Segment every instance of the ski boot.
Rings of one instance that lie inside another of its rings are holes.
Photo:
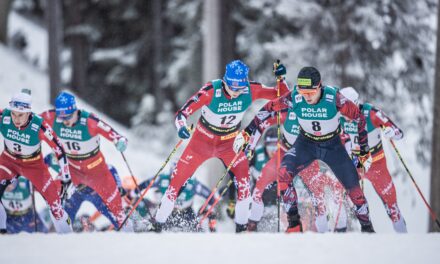
[[[161,223],[154,221],[152,221],[151,224],[152,225],[150,230],[148,230],[154,232],[158,233],[161,233],[164,227],[165,223]]]
[[[298,212],[297,208],[291,208],[288,213],[287,215],[288,223],[289,224],[287,229],[286,232],[287,233],[294,233],[303,232],[303,230],[302,225],[300,220],[300,216]]]
[[[336,233],[346,233],[347,231],[347,227],[342,227],[340,228],[335,228],[334,231]]]
[[[249,225],[245,224],[237,224],[236,222],[236,233],[241,233],[247,231],[247,226]]]
[[[355,212],[356,216],[358,219],[361,226],[361,232],[366,233],[375,233],[373,226],[370,219],[369,212],[368,204],[366,203],[365,203],[361,205],[360,206],[356,205],[356,210]]]
[[[371,223],[372,222],[364,224],[361,223],[361,232],[366,233],[375,233],[374,229]]]
[[[258,223],[257,221],[249,220],[247,228],[247,231],[252,232],[257,232],[257,227]]]
[[[6,234],[7,233],[7,229],[0,229],[0,234]]]

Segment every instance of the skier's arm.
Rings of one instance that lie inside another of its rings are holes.
[[[402,130],[386,115],[380,110],[374,107],[370,110],[370,115],[371,121],[374,126],[375,127],[380,128],[384,127],[384,134],[388,137],[397,140],[401,139],[404,135]]]
[[[52,124],[54,123],[56,116],[55,109],[51,109],[41,113],[40,115],[47,123]]]
[[[255,132],[249,136],[251,136],[249,140],[249,148],[250,150],[254,150],[264,131],[256,130],[253,131]],[[269,127],[277,124],[277,113],[273,112],[270,116],[268,116],[264,123],[265,129]],[[282,109],[280,115],[280,124],[281,126],[284,122],[287,116],[288,109]]]
[[[274,117],[277,111],[281,111],[283,112],[288,110],[288,109],[293,107],[293,103],[291,99],[292,94],[291,90],[280,97],[272,100],[262,107],[255,117],[251,122],[244,130],[250,135],[254,134],[254,132],[258,130],[261,135],[265,128],[270,127],[269,119]]]
[[[366,130],[366,121],[365,117],[357,106],[357,105],[352,102],[346,98],[338,92],[336,98],[337,109],[339,110],[341,114],[358,123],[358,129],[359,141],[358,143],[360,147],[361,153],[369,153],[368,138],[368,134]]]
[[[110,126],[110,125],[103,121],[95,115],[94,114],[90,114],[90,116],[88,120],[88,126],[91,136],[95,136],[99,134],[108,140],[114,143],[117,149],[122,152],[126,149],[128,141],[127,138],[118,133],[115,129]]]
[[[277,86],[273,87],[268,87],[260,83],[256,82],[250,82],[251,89],[252,93],[252,101],[259,99],[266,99],[270,100],[274,99],[278,97]],[[280,92],[279,94],[280,96],[288,92],[289,90],[288,86],[285,80],[280,80],[279,83]]]
[[[178,131],[182,127],[187,126],[186,121],[187,118],[203,106],[209,104],[213,96],[214,92],[213,86],[211,82],[208,82],[196,93],[189,99],[186,102],[177,112],[175,116],[175,124]]]
[[[43,121],[40,128],[39,135],[39,139],[46,142],[53,151],[55,154],[59,162],[61,169],[61,174],[63,183],[64,182],[66,182],[70,180],[70,173],[69,171],[67,157],[64,149],[61,142],[57,136],[56,136],[51,127],[46,121]]]

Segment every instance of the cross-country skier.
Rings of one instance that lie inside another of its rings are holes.
[[[256,163],[255,168],[261,172],[254,187],[252,195],[252,203],[248,226],[248,231],[256,231],[258,222],[260,221],[263,214],[265,203],[263,203],[263,195],[266,190],[272,187],[276,181],[277,151],[278,132],[276,126],[270,126],[264,133],[264,148],[257,146],[255,149],[254,160],[261,161]],[[320,172],[320,166],[317,160],[310,164],[307,168],[302,170],[299,175],[310,193],[314,204],[316,208],[316,216],[315,220],[316,230],[321,233],[329,231],[325,198],[325,187],[330,186],[334,191],[335,201],[342,202],[343,190],[342,186],[326,173]],[[285,110],[280,113],[281,132],[281,158],[289,150],[295,141],[299,133],[299,125],[297,117],[291,114],[293,112]],[[343,231],[346,227],[346,215],[345,208],[341,206],[341,212],[342,216],[338,222],[338,231]],[[254,142],[246,149],[253,152],[254,146],[261,136],[257,129],[249,141]],[[272,125],[276,123],[276,116],[265,120],[265,125]],[[287,184],[281,184],[280,187],[283,194],[287,187]],[[265,164],[257,165],[262,161],[266,161]]]
[[[127,139],[118,133],[110,126],[95,115],[77,107],[75,97],[71,94],[67,92],[61,92],[55,100],[55,109],[44,112],[40,115],[51,125],[63,144],[69,159],[69,166],[72,177],[72,183],[76,186],[81,184],[87,186],[96,191],[109,209],[119,226],[125,218],[120,193],[111,173],[109,170],[104,157],[100,150],[100,135],[114,143],[117,150],[123,152],[127,146]],[[121,230],[128,231],[132,229],[130,223]]]
[[[0,184],[4,185],[10,180],[21,174],[29,179],[37,191],[41,194],[48,204],[50,208],[55,228],[58,233],[67,233],[72,231],[70,220],[67,214],[63,209],[61,203],[60,195],[67,191],[70,180],[70,176],[67,159],[61,143],[53,132],[51,126],[39,116],[31,111],[31,99],[30,90],[24,89],[12,97],[8,108],[0,112],[0,131],[4,139],[5,147],[0,157]],[[52,179],[47,167],[44,163],[41,151],[41,145],[42,141],[46,142],[51,148],[56,155],[61,167],[61,175],[64,187],[60,186],[59,182]],[[0,230],[5,233],[6,225],[6,218],[5,209],[0,202]]]
[[[102,214],[113,224],[114,228],[118,228],[119,224],[113,216],[113,215],[109,210],[96,191],[87,186],[82,183],[75,188],[75,192],[64,202],[63,206],[65,210],[68,214],[70,218],[75,223],[77,213],[81,206],[84,201],[87,201],[93,204],[100,213]],[[45,163],[57,173],[59,172],[59,166],[53,154],[47,154],[44,159]],[[115,167],[111,165],[108,165],[108,169],[109,169],[120,191],[122,187],[119,175]]]
[[[289,114],[298,118],[300,132],[293,146],[283,157],[279,174],[280,181],[291,183],[294,176],[311,164],[316,159],[322,160],[328,165],[345,188],[349,196],[356,207],[356,215],[360,222],[362,232],[375,232],[370,219],[368,205],[359,184],[357,172],[340,139],[340,115],[343,114],[358,122],[358,126],[361,163],[367,171],[372,162],[369,152],[367,133],[365,129],[365,118],[354,103],[348,100],[333,87],[323,85],[319,71],[313,67],[304,67],[299,72],[294,90],[285,94],[281,97],[267,103],[259,112],[249,126],[245,129],[246,133],[240,133],[234,141],[235,151],[246,142],[244,134],[252,135],[257,129],[261,131],[265,127],[264,120],[273,113],[289,109]],[[297,206],[294,202],[288,213],[289,230],[301,230],[301,224]],[[294,187],[293,189],[293,200],[297,201]]]
[[[386,164],[386,159],[382,144],[381,130],[383,130],[383,135],[387,138],[395,140],[399,140],[403,138],[403,131],[382,111],[370,103],[365,103],[361,104],[359,101],[359,94],[353,87],[348,87],[340,90],[340,93],[350,100],[355,103],[366,118],[366,130],[368,133],[370,152],[372,156],[372,163],[370,169],[364,173],[360,173],[362,179],[368,179],[372,184],[376,192],[381,199],[386,209],[388,215],[392,222],[395,231],[401,233],[406,233],[407,229],[405,221],[397,204],[396,190]],[[357,137],[357,122],[343,116],[341,116],[341,124],[345,132],[350,135],[352,144],[352,151],[353,155],[359,155],[359,147]]]
[[[19,177],[12,179],[8,186],[0,185],[0,187],[5,186],[5,190],[1,198],[1,202],[6,210],[7,216],[7,233],[12,234],[22,232],[26,232],[30,233],[35,232],[42,232],[47,233],[48,231],[39,215],[34,209],[34,202],[32,196],[32,188],[30,182],[26,178],[19,176]]]
[[[182,186],[187,180],[204,161],[213,157],[218,157],[226,167],[231,163],[236,155],[232,149],[234,139],[239,132],[241,121],[245,112],[254,100],[261,99],[274,99],[277,95],[277,87],[268,87],[256,82],[250,82],[248,78],[249,67],[239,60],[235,60],[226,65],[226,69],[223,79],[214,80],[207,83],[193,96],[183,106],[176,114],[175,122],[179,137],[185,139],[191,136],[185,119],[201,108],[201,117],[195,128],[195,132],[178,162],[169,186],[162,199],[160,207],[155,217],[155,229],[159,232],[172,211],[179,192]],[[236,232],[245,231],[247,227],[250,196],[248,162],[244,154],[240,153],[230,171],[234,176],[238,194],[235,212]],[[280,83],[281,94],[288,91],[285,82]]]

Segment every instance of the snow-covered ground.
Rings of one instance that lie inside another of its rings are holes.
[[[115,233],[106,233],[61,235],[35,235],[23,234],[15,236],[8,236],[0,238],[0,263],[43,263],[47,264],[72,263],[155,263],[177,263],[181,264],[198,263],[222,264],[227,263],[248,263],[255,264],[262,263],[266,264],[271,263],[324,263],[389,264],[393,263],[408,264],[420,263],[429,264],[437,263],[440,258],[440,236],[436,234],[411,234],[405,235],[383,234],[368,235],[358,234],[315,234],[309,233],[296,235],[274,234],[246,234],[242,235],[224,234],[138,234]]]
[[[114,233],[74,234],[62,236],[54,235],[34,235],[24,234],[0,237],[0,263],[57,263],[61,262],[76,263],[104,263],[152,261],[152,263],[199,262],[221,263],[225,262],[278,263],[294,262],[319,263],[353,263],[438,263],[440,255],[440,236],[436,234],[427,234],[428,213],[426,208],[408,177],[400,177],[393,179],[396,185],[399,204],[408,225],[409,235],[395,235],[381,202],[370,184],[366,183],[366,194],[370,204],[372,218],[377,234],[373,235],[355,234],[329,234],[321,235],[308,233],[299,235],[267,234],[231,235],[233,225],[229,222],[219,226],[219,234],[132,234]],[[12,94],[23,88],[30,88],[33,93],[33,108],[37,113],[50,108],[48,88],[48,79],[41,64],[37,68],[27,61],[20,55],[0,45],[0,108],[6,107]],[[159,144],[151,139],[136,138],[133,133],[83,102],[79,100],[79,105],[98,114],[129,139],[129,145],[126,155],[135,175],[142,179],[152,176],[161,165],[165,158],[164,151],[153,148]],[[423,168],[416,161],[413,149],[416,143],[413,131],[408,131],[404,140],[396,143],[425,196],[429,198],[429,168]],[[102,139],[102,149],[107,161],[118,169],[121,175],[130,175],[121,156],[110,142]],[[31,35],[31,39],[45,41],[43,30],[28,30],[31,25],[20,17],[15,17],[11,26],[18,25]],[[390,167],[393,172],[396,166],[401,166],[389,144],[385,144]],[[30,44],[29,54],[36,54],[42,58],[46,58],[42,49],[43,44]],[[207,176],[209,172],[206,164],[196,175]],[[94,210],[90,204],[85,204],[81,210],[89,212]],[[40,198],[38,206],[44,206]],[[0,150],[4,147],[0,143]]]

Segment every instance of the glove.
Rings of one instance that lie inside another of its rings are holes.
[[[251,161],[254,155],[254,150],[253,150],[248,147],[246,147],[246,150],[245,148],[244,152],[248,160]]]
[[[351,158],[352,161],[354,166],[357,168],[360,168],[361,166],[361,164],[360,164],[358,156],[353,154]]]
[[[233,145],[233,149],[235,153],[237,153],[241,150],[245,149],[245,148],[244,144],[248,142],[249,138],[249,136],[245,131],[241,131],[235,138]]]
[[[275,77],[276,75],[277,80],[285,79],[286,71],[286,67],[282,64],[278,63],[280,62],[278,61],[275,63],[274,64],[273,70]]]
[[[116,141],[115,145],[117,150],[121,152],[124,152],[126,150],[128,141],[125,137],[121,137]]]
[[[235,208],[236,202],[234,201],[230,201],[226,210],[226,214],[232,219],[234,219],[235,215]]]
[[[190,132],[187,125],[186,118],[186,117],[181,114],[177,116],[175,120],[175,125],[177,129],[178,133],[178,136],[182,139],[188,139],[190,136]]]
[[[361,163],[363,168],[364,168],[365,172],[367,172],[371,166],[372,162],[372,158],[370,153],[368,152],[361,151],[361,152],[358,158],[360,163]]]
[[[64,201],[70,198],[76,190],[76,188],[72,183],[70,180],[65,182],[62,181],[61,186],[60,197],[62,201]]]
[[[385,127],[383,130],[384,135],[385,137],[390,139],[395,137],[397,135],[396,130],[392,127]]]
[[[185,126],[182,126],[178,131],[178,136],[182,139],[188,139],[190,137],[190,133],[189,129]]]

